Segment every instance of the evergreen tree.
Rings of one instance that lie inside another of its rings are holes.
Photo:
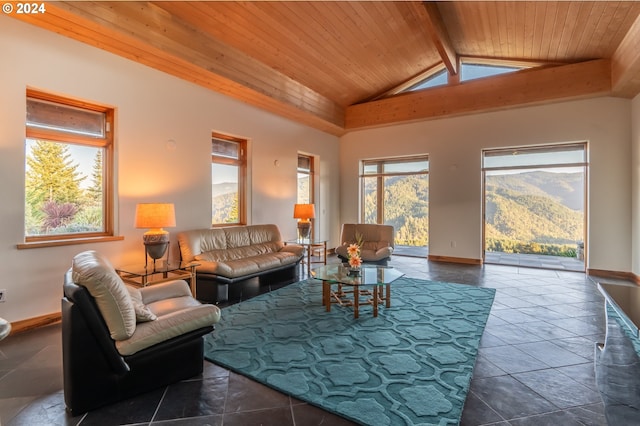
[[[102,201],[103,191],[103,160],[102,149],[98,150],[94,159],[94,163],[92,173],[92,182],[91,186],[87,189],[90,199],[94,202],[98,203]]]
[[[43,210],[45,203],[67,204],[76,203],[82,194],[80,184],[84,178],[77,170],[79,166],[73,163],[67,144],[37,140],[27,156],[27,168],[25,184],[26,192],[26,206],[30,214],[26,215],[33,218],[39,223],[47,213]]]

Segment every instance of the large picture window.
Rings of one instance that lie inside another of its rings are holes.
[[[427,156],[366,160],[362,161],[361,180],[361,222],[366,223],[393,225],[395,232],[396,253],[402,251],[407,247],[411,247],[411,253],[418,255],[427,255],[429,228],[428,190],[429,186],[429,161]]]
[[[233,224],[246,224],[245,190],[246,172],[246,140],[213,132],[212,137],[212,226],[221,226]]]
[[[567,143],[550,145],[489,149],[483,151],[484,194],[484,263],[519,264],[557,269],[584,271],[586,227],[586,190],[588,159],[587,143]]]
[[[27,90],[25,158],[25,243],[62,241],[113,235],[113,122],[114,112],[111,108],[56,96],[33,90]]]

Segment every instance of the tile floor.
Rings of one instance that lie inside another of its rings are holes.
[[[480,425],[518,426],[535,425],[605,425],[603,404],[595,386],[593,360],[595,342],[603,342],[605,331],[604,302],[593,280],[581,273],[497,265],[474,266],[429,262],[425,259],[395,256],[390,264],[411,277],[497,288],[496,297],[481,345],[461,424],[465,426]],[[348,421],[227,371],[206,361],[203,375],[78,417],[71,417],[65,412],[62,391],[60,325],[54,325],[9,337],[0,343],[0,424],[5,425],[225,425],[297,425],[350,425]],[[267,285],[251,281],[231,293],[233,303],[288,284],[284,282]]]

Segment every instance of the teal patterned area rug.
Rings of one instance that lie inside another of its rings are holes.
[[[493,302],[495,290],[458,284],[433,282],[403,277],[391,284],[392,303],[390,308],[381,307],[378,317],[373,318],[371,306],[361,307],[360,317],[354,320],[352,308],[334,305],[329,313],[321,304],[321,282],[313,280],[302,281],[223,309],[221,322],[216,325],[216,330],[205,338],[205,357],[211,361],[287,394],[364,425],[440,425],[459,424],[463,407],[470,383],[480,340]]]

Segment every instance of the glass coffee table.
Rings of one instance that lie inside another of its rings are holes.
[[[311,277],[322,281],[323,291],[322,302],[328,312],[331,308],[331,303],[336,303],[342,306],[353,306],[354,318],[358,318],[360,305],[373,305],[373,316],[377,317],[379,304],[384,302],[387,309],[391,306],[391,293],[390,289],[391,283],[405,274],[391,267],[372,265],[365,265],[361,267],[358,275],[354,275],[348,266],[341,264],[332,264],[317,268],[311,271]],[[336,288],[332,288],[335,284]]]

